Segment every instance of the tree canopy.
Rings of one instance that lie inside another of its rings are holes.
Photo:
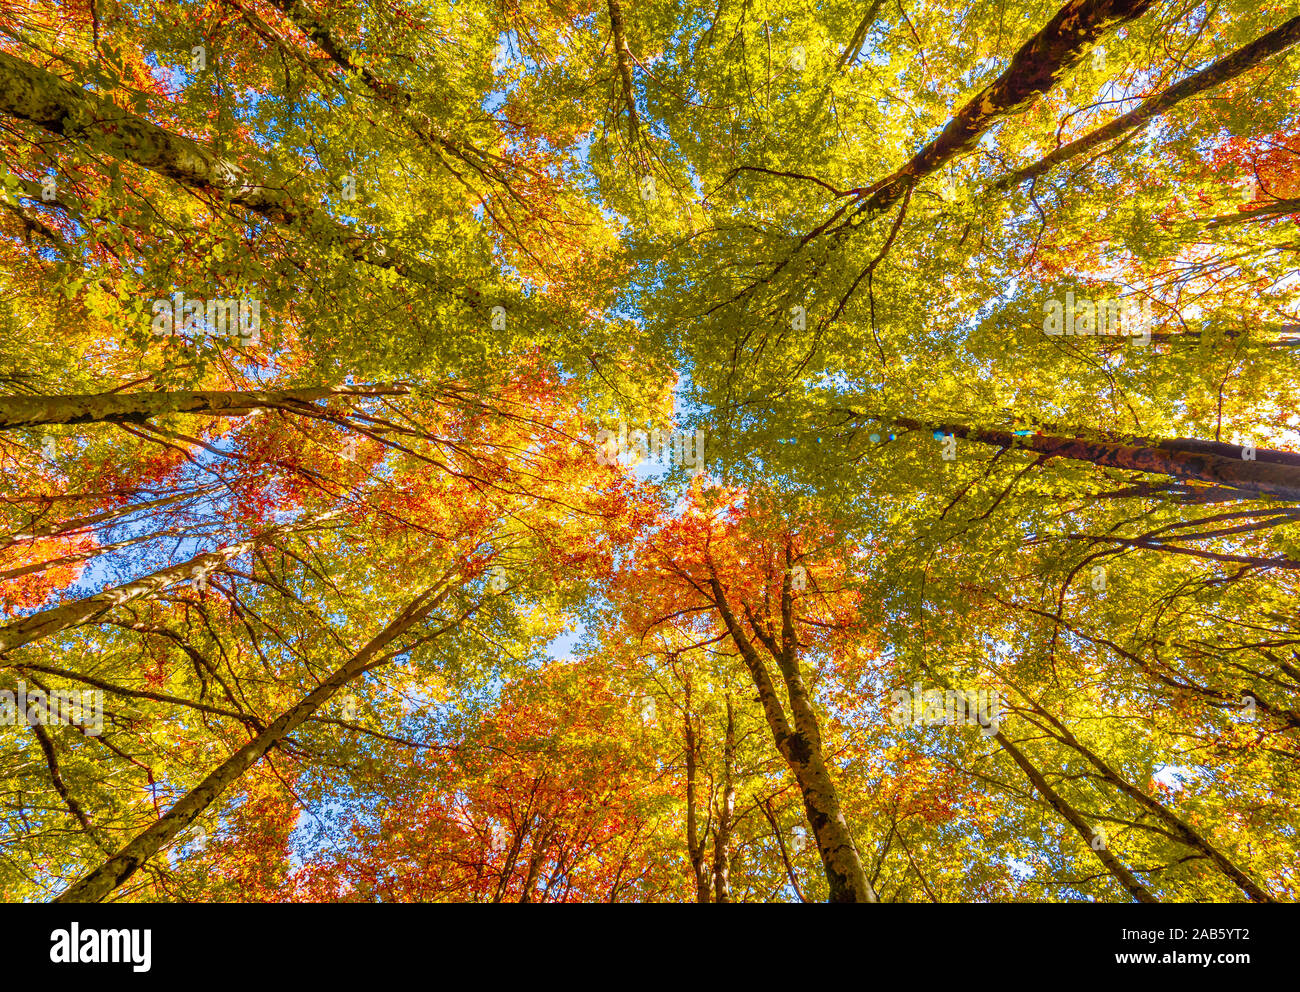
[[[1300,15],[1275,0],[1006,0],[955,7],[905,0],[698,4],[657,0],[167,0],[8,0],[0,15],[0,900],[634,902],[1295,901],[1300,895],[1300,242]]]

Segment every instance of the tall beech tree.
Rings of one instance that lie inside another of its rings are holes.
[[[847,622],[824,597],[806,597],[794,591],[793,582],[806,583],[807,568],[801,564],[815,536],[779,531],[763,535],[763,512],[723,498],[719,507],[710,508],[698,491],[682,519],[664,521],[626,581],[644,597],[634,610],[632,623],[647,633],[666,622],[697,615],[708,622],[699,633],[701,643],[725,636],[734,644],[757,692],[775,747],[785,760],[800,789],[806,814],[820,853],[832,902],[877,902],[877,895],[867,880],[850,829],[840,809],[838,792],[823,749],[820,721],[801,668],[806,663],[801,647],[815,649],[825,645],[822,634]],[[745,534],[743,518],[754,512],[758,534]],[[773,668],[785,692],[779,694]]]

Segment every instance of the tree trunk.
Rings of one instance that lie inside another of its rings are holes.
[[[408,395],[408,387],[385,385],[342,385],[271,391],[199,391],[111,393],[56,396],[0,396],[0,430],[24,429],[45,425],[108,422],[141,422],[167,413],[189,413],[222,416],[246,416],[258,408],[290,409],[332,397]]]
[[[704,863],[704,842],[699,834],[697,814],[697,742],[691,718],[691,695],[688,678],[686,682],[684,711],[685,753],[687,776],[686,796],[687,808],[687,845],[696,891],[698,903],[709,903],[709,885]]]
[[[294,523],[270,528],[248,539],[213,551],[200,554],[185,562],[158,570],[143,577],[79,600],[50,608],[0,627],[0,659],[9,652],[71,627],[90,621],[116,607],[156,593],[177,582],[213,571],[262,543],[276,536],[299,531],[328,519],[332,514],[312,516]]]
[[[1064,724],[1040,706],[1033,704],[1035,709],[1056,728],[1060,740],[1081,754],[1116,788],[1152,813],[1186,844],[1204,855],[1227,877],[1253,900],[1259,902],[1272,902],[1276,900],[1266,891],[1189,824],[1167,807],[1120,775],[1097,754],[1077,740]]]
[[[333,218],[326,211],[295,197],[275,183],[192,139],[176,135],[54,74],[0,50],[0,113],[28,122],[60,137],[90,143],[95,151],[134,164],[219,201],[237,204],[285,228],[309,232],[314,239],[335,242],[353,259],[378,268],[388,269],[453,295],[471,307],[483,308],[480,291],[451,287],[432,265],[412,257],[401,257],[372,237]]]
[[[43,572],[48,569],[72,565],[134,545],[161,537],[177,536],[177,530],[166,530],[161,532],[147,533],[105,545],[95,545],[89,549],[0,571],[0,583],[27,575]]]
[[[79,518],[48,523],[40,522],[42,515],[36,515],[16,534],[6,537],[0,537],[0,551],[16,543],[47,537],[70,535],[88,530],[96,524],[112,521],[143,511],[176,504],[216,490],[216,486],[209,485],[191,491],[183,492],[150,501],[116,507]]]
[[[1227,56],[1143,102],[1133,110],[1080,138],[1056,149],[1033,164],[1006,175],[992,185],[994,190],[1003,192],[1047,172],[1062,162],[1075,158],[1142,125],[1188,98],[1229,81],[1270,56],[1300,41],[1300,15]]]
[[[269,0],[272,4],[286,16],[338,66],[349,74],[358,74],[362,81],[389,106],[411,123],[417,135],[428,145],[443,149],[469,165],[486,178],[502,179],[496,174],[500,159],[458,139],[449,138],[439,133],[439,127],[420,110],[413,96],[394,83],[381,77],[369,65],[361,64],[346,42],[301,0]],[[463,181],[462,174],[448,166],[449,171]]]
[[[1040,96],[1052,88],[1106,33],[1142,15],[1155,0],[1069,0],[1046,25],[1021,47],[999,78],[979,92],[952,118],[943,131],[894,173],[859,192],[866,198],[850,215],[851,224],[868,220],[894,205],[918,180],[973,149],[985,132],[1000,121],[1028,110]]]
[[[1061,816],[1075,828],[1113,877],[1139,902],[1154,903],[1158,901],[1121,861],[1110,852],[1104,840],[1098,846],[1094,831],[1081,814],[1052,789],[1043,776],[1025,756],[1002,732],[998,731],[994,736],[1029,778],[1034,787]]]
[[[736,795],[734,780],[735,733],[732,701],[729,692],[726,698],[727,719],[725,733],[722,796],[715,815],[713,864],[714,897],[717,903],[728,903],[732,901],[732,896],[729,875],[731,850],[730,846]]]
[[[288,193],[251,176],[233,162],[194,141],[169,132],[64,79],[9,54],[0,51],[0,112],[29,122],[55,134],[75,140],[91,140],[103,151],[172,179],[188,187],[208,191],[231,200],[278,223],[291,223],[301,215],[303,209],[294,204]]]
[[[520,901],[520,903],[532,903],[534,890],[539,876],[541,865],[545,858],[547,849],[556,827],[555,819],[548,817],[543,817],[538,830],[534,831],[534,839]]]
[[[344,685],[371,667],[375,657],[397,638],[428,616],[453,588],[448,586],[435,596],[433,589],[427,590],[410,603],[395,619],[317,688],[280,716],[255,738],[232,755],[170,808],[164,815],[107,861],[58,896],[54,903],[99,902],[127,880],[152,856],[207,809],[225,789],[281,740],[304,722]]]
[[[876,20],[880,9],[883,4],[883,0],[872,0],[858,24],[850,41],[846,46],[837,63],[837,68],[843,69],[852,64],[860,53],[867,34]]]
[[[1294,452],[1257,450],[1253,459],[1239,457],[1246,452],[1241,446],[1189,439],[1178,439],[1142,444],[1134,444],[1039,434],[1017,435],[1005,430],[986,430],[958,424],[928,424],[908,418],[883,418],[888,422],[907,429],[930,431],[1004,448],[1018,447],[1053,458],[1057,457],[1090,462],[1101,466],[1158,474],[1240,491],[1242,499],[1274,498],[1300,501],[1300,465]]]
[[[764,662],[731,609],[719,580],[714,574],[710,580],[714,603],[751,674],[778,750],[786,761],[800,790],[809,824],[816,840],[828,883],[830,902],[877,902],[877,895],[867,880],[846,821],[839,806],[838,795],[821,753],[821,739],[815,716],[799,684],[792,685],[786,667],[782,665],[795,717],[795,727],[791,728]]]
[[[640,127],[631,68],[632,56],[628,45],[623,14],[620,3],[616,0],[607,0],[607,4],[613,38],[613,45],[624,104],[629,116],[630,151],[635,156]]]

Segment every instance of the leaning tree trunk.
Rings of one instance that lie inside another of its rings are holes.
[[[99,902],[126,881],[151,857],[206,810],[233,782],[280,741],[302,724],[343,686],[377,663],[376,658],[391,642],[429,615],[450,591],[450,584],[435,596],[433,589],[427,590],[410,603],[395,619],[317,688],[280,716],[255,738],[232,755],[178,801],[159,819],[107,861],[60,894],[54,901],[60,903]]]
[[[1047,172],[1062,162],[1075,158],[1140,127],[1153,118],[1164,113],[1185,99],[1214,88],[1234,78],[1274,54],[1300,41],[1300,16],[1296,16],[1273,30],[1200,71],[1189,76],[1155,96],[1148,98],[1133,110],[1080,138],[1056,149],[1036,162],[1003,177],[993,184],[992,189],[1003,192]]]
[[[714,602],[752,677],[777,748],[791,770],[801,794],[808,822],[814,834],[828,884],[830,902],[878,902],[876,894],[866,877],[848,825],[839,805],[838,793],[824,761],[820,732],[815,715],[800,683],[790,679],[789,665],[781,664],[790,696],[794,720],[793,728],[787,718],[765,663],[733,612],[717,577],[713,576],[710,581]]]
[[[291,223],[303,214],[305,209],[294,203],[287,193],[245,172],[241,167],[189,138],[176,135],[119,107],[104,98],[10,54],[0,52],[0,112],[27,121],[64,138],[93,141],[99,150],[177,181],[188,187],[223,196],[276,222]]]
[[[878,418],[855,413],[855,417],[879,419],[905,429],[930,431],[1003,448],[1022,448],[1050,458],[1063,458],[1091,462],[1099,466],[1166,475],[1172,478],[1240,491],[1243,499],[1267,497],[1292,501],[1300,499],[1300,457],[1296,453],[1261,449],[1249,452],[1241,446],[1193,439],[1156,440],[1129,442],[984,429],[959,424],[927,423],[904,417]]]
[[[1171,834],[1188,846],[1196,850],[1213,864],[1251,899],[1257,902],[1274,902],[1273,897],[1263,886],[1252,878],[1188,822],[1120,774],[1095,752],[1080,742],[1064,724],[1040,705],[1031,701],[1031,705],[1055,728],[1057,739],[1077,751],[1099,771],[1102,778],[1152,813],[1168,827]]]
[[[1072,826],[1089,845],[1105,868],[1136,901],[1147,903],[1159,902],[1153,894],[1142,884],[1128,867],[1108,849],[1104,839],[1098,844],[1098,835],[1080,812],[1071,805],[1051,787],[1044,776],[1010,740],[1001,730],[993,735],[1030,780],[1033,786],[1055,811]]]
[[[698,775],[698,744],[692,720],[690,683],[688,679],[685,687],[684,714],[685,756],[687,777],[686,786],[686,816],[687,844],[698,903],[709,903],[709,886],[704,863],[704,841],[700,836],[697,811]]]
[[[247,539],[210,552],[200,554],[184,562],[158,570],[140,578],[88,597],[47,609],[0,627],[0,659],[9,652],[74,626],[91,621],[118,606],[153,595],[178,582],[210,573],[262,543],[276,536],[294,532],[324,521],[333,514],[311,516],[295,523],[273,527]]]
[[[256,170],[239,165],[233,155],[223,155],[194,140],[173,133],[118,106],[91,91],[0,50],[0,114],[29,123],[68,140],[89,143],[98,155],[108,155],[151,171],[214,200],[236,204],[286,228],[336,243],[353,259],[378,268],[387,269],[453,295],[475,309],[485,305],[478,290],[447,286],[443,275],[433,266],[413,256],[403,256],[361,231],[334,218],[323,209],[295,196]],[[252,153],[242,156],[247,161],[258,157]]]
[[[32,519],[16,533],[0,538],[0,550],[18,543],[52,537],[73,535],[87,532],[96,524],[110,522],[133,514],[176,504],[192,499],[216,489],[214,484],[178,493],[150,501],[130,504],[101,511],[82,517],[49,522],[41,522],[43,515],[33,515]]]

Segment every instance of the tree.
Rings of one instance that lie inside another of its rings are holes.
[[[804,649],[826,649],[829,643],[823,634],[847,624],[842,604],[800,595],[808,570],[801,562],[817,546],[819,534],[766,533],[760,509],[755,533],[746,533],[737,517],[745,517],[747,508],[724,496],[719,507],[710,507],[699,491],[681,520],[663,520],[647,551],[644,564],[625,580],[636,592],[623,594],[638,604],[632,626],[644,636],[664,623],[680,623],[695,632],[700,644],[728,637],[749,673],[776,746],[798,783],[810,826],[820,851],[832,902],[876,902],[876,895],[866,878],[849,827],[840,809],[838,793],[823,750],[821,723],[802,671]],[[782,700],[770,669],[775,665],[786,695]]]

